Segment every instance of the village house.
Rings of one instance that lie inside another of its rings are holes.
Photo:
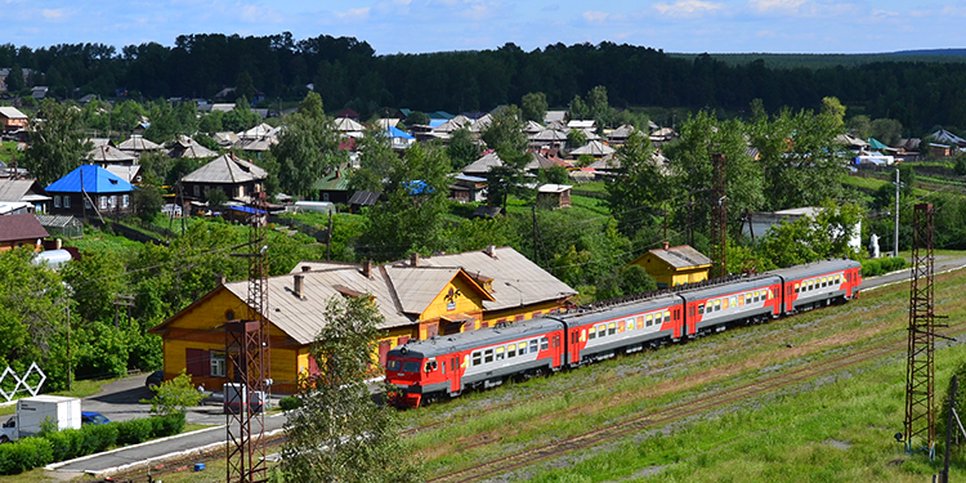
[[[564,309],[575,291],[511,248],[492,247],[482,251],[422,258],[414,255],[410,260],[383,265],[301,262],[289,274],[268,278],[268,311],[265,315],[270,326],[272,392],[291,393],[296,390],[299,375],[317,370],[309,355],[309,347],[325,323],[322,315],[331,298],[371,297],[381,316],[378,349],[372,356],[382,364],[389,349],[412,339],[423,339],[536,317]],[[161,336],[163,341],[165,378],[171,378],[186,369],[195,383],[217,388],[229,379],[231,369],[225,367],[225,322],[247,317],[247,281],[222,284],[151,331]]]
[[[89,214],[101,216],[130,213],[132,209],[131,196],[135,188],[128,182],[97,165],[82,165],[46,187],[45,192],[54,199],[49,213],[63,215],[74,215],[85,217]]]
[[[49,237],[48,233],[33,214],[15,214],[0,216],[0,252],[8,251],[17,248],[25,246],[32,247],[34,251],[41,251],[43,239]]]
[[[536,200],[537,206],[544,208],[566,208],[571,206],[571,196],[572,186],[560,184],[545,184],[537,187],[537,196]]]
[[[0,178],[0,203],[15,203],[28,205],[31,207],[27,211],[40,214],[47,212],[47,206],[51,198],[42,194],[43,190],[38,186],[35,179],[25,178]]]
[[[666,288],[684,284],[697,283],[708,279],[708,273],[713,262],[707,257],[688,245],[670,247],[666,241],[662,248],[652,249],[631,262],[642,267],[657,283],[658,287]]]
[[[10,132],[28,128],[29,118],[15,107],[7,106],[0,106],[0,132]]]
[[[239,158],[232,154],[226,154],[216,158],[194,171],[184,176],[181,181],[185,196],[194,198],[207,200],[209,190],[218,189],[224,192],[228,199],[234,199],[247,202],[253,193],[262,191],[264,180],[268,177],[267,172],[249,161]]]

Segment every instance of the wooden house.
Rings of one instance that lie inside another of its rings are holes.
[[[631,262],[644,268],[646,272],[654,278],[659,287],[670,287],[683,284],[696,283],[707,280],[712,261],[707,257],[688,245],[683,245],[671,247],[665,242],[664,247],[650,250]]]
[[[26,214],[13,214],[0,216],[0,252],[8,251],[17,248],[25,246],[30,247],[35,251],[41,251],[43,239],[49,237],[48,233],[37,219],[35,215],[28,213]]]
[[[217,189],[223,191],[229,199],[248,201],[253,193],[262,191],[264,182],[268,175],[266,171],[249,161],[237,157],[229,153],[216,158],[194,171],[184,176],[180,181],[182,185],[185,196],[199,200],[207,200],[209,190]]]
[[[82,165],[46,187],[45,192],[54,200],[50,209],[50,214],[71,215],[85,217],[89,215],[96,216],[103,216],[128,213],[132,211],[131,196],[135,188],[131,184],[120,177],[97,165]]]
[[[537,187],[537,205],[546,208],[566,208],[571,206],[571,196],[572,186],[559,184],[545,184]]]
[[[8,106],[0,106],[0,132],[9,132],[27,128],[29,122],[29,118],[25,114],[14,107]]]

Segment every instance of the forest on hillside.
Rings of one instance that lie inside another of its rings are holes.
[[[656,106],[661,107],[710,108],[737,113],[746,112],[752,99],[761,98],[766,109],[818,107],[825,96],[836,96],[855,114],[897,119],[916,136],[935,126],[966,127],[966,63],[945,62],[889,61],[812,68],[773,66],[761,58],[738,64],[704,54],[689,58],[652,48],[605,42],[599,44],[551,45],[528,52],[511,43],[491,50],[412,54],[378,55],[368,43],[354,38],[322,35],[298,40],[288,33],[265,36],[203,34],[179,36],[171,47],[154,42],[117,48],[101,44],[67,44],[34,49],[0,44],[0,66],[29,74],[15,86],[46,85],[57,98],[78,98],[89,93],[112,98],[121,93],[134,98],[189,97],[210,98],[226,87],[236,87],[236,94],[268,104],[301,98],[310,84],[323,95],[328,110],[350,107],[367,116],[389,107],[458,112],[484,110],[507,103],[518,103],[527,92],[544,92],[551,106],[566,106],[574,96],[600,85],[606,87],[614,107]]]

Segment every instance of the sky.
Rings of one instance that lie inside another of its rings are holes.
[[[63,43],[99,42],[119,47],[148,42],[172,45],[178,35],[196,33],[265,35],[289,31],[297,39],[321,35],[350,36],[366,41],[380,54],[489,49],[511,42],[528,51],[558,42],[567,44],[608,41],[660,48],[669,52],[863,53],[932,48],[966,48],[966,2],[949,0],[880,0],[876,1],[772,0],[545,1],[541,0],[383,0],[361,1],[333,0],[112,0],[88,1],[0,0],[0,22],[3,26],[0,42],[39,47]]]

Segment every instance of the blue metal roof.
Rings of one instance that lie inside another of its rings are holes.
[[[120,177],[113,174],[107,170],[96,165],[82,165],[46,187],[45,191],[63,193],[78,193],[85,192],[95,194],[126,193],[135,189],[132,185]]]
[[[389,126],[387,130],[391,138],[395,138],[410,139],[416,139],[412,135],[394,126]]]
[[[226,208],[232,211],[234,211],[248,214],[263,215],[267,213],[267,211],[247,206],[227,206]]]
[[[434,119],[430,119],[429,124],[428,124],[431,128],[435,128],[438,127],[447,122],[447,119],[443,119],[438,118]]]

